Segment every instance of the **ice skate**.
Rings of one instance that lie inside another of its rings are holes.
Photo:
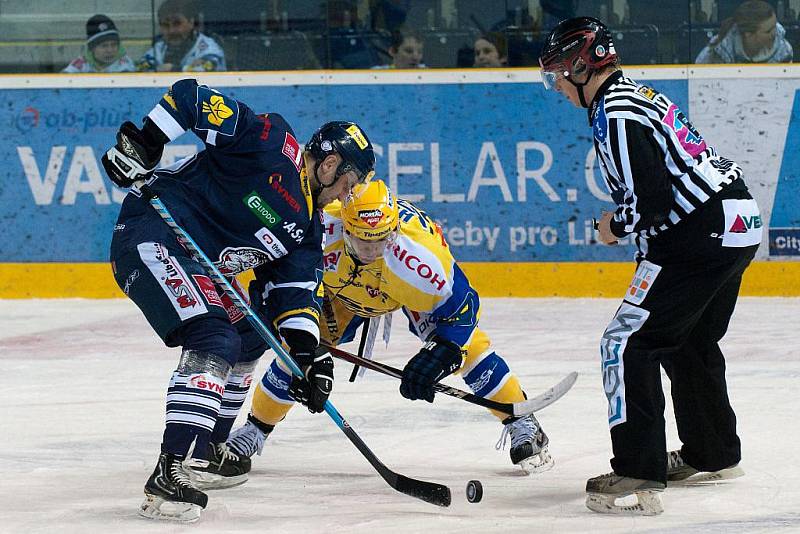
[[[525,474],[536,474],[544,472],[554,467],[554,461],[549,452],[549,440],[534,416],[531,414],[524,417],[505,423],[501,436],[496,446],[498,450],[504,448],[509,434],[511,439],[510,457],[513,464],[518,465]]]
[[[224,489],[244,484],[248,478],[247,474],[251,468],[251,462],[249,457],[238,454],[230,450],[226,443],[209,444],[208,461],[198,465],[186,462],[184,467],[191,481],[200,490],[214,489]]]
[[[743,469],[736,464],[731,466],[717,471],[707,472],[700,471],[685,463],[681,456],[680,451],[670,451],[667,455],[667,480],[669,486],[704,484],[712,484],[737,478],[744,475]]]
[[[207,495],[193,486],[182,465],[182,461],[174,455],[162,452],[159,457],[158,463],[153,473],[145,484],[144,490],[146,497],[139,510],[139,514],[150,519],[170,520],[184,522],[193,522],[199,519],[201,510],[206,507],[208,499]]]
[[[587,496],[586,501],[587,508],[598,513],[632,515],[657,515],[663,512],[663,507],[659,494],[666,488],[664,483],[621,476],[612,472],[589,479],[586,485]],[[636,502],[624,498],[635,495]],[[623,502],[618,502],[619,498]]]
[[[256,454],[261,455],[267,437],[275,427],[258,421],[252,414],[250,414],[245,425],[233,431],[228,439],[227,444],[231,451],[236,454],[243,457],[250,458]]]

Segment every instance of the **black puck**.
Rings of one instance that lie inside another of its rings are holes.
[[[467,500],[471,503],[476,503],[481,501],[483,493],[482,485],[480,481],[476,480],[470,480],[466,487],[466,494]]]

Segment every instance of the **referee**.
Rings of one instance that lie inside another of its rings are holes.
[[[758,207],[745,185],[742,170],[736,163],[717,154],[668,96],[623,76],[608,27],[595,18],[579,17],[561,21],[549,35],[540,58],[544,86],[560,93],[576,106],[587,108],[597,158],[616,209],[601,215],[597,227],[600,241],[609,245],[631,234],[637,246],[637,269],[624,299],[602,336],[600,347],[604,388],[608,401],[608,417],[613,449],[612,472],[587,480],[587,506],[596,512],[653,515],[663,511],[660,496],[668,481],[740,477],[740,441],[736,431],[736,417],[728,399],[724,358],[718,343],[726,331],[737,300],[742,275],[753,258],[761,240],[762,225]],[[667,453],[660,365],[669,375],[681,450]],[[636,505],[617,505],[617,498],[637,494]]]

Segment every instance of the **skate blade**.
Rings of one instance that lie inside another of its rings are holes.
[[[683,486],[708,485],[725,482],[743,476],[744,472],[740,466],[733,467],[714,472],[700,472],[693,475],[682,480],[672,480],[668,481],[668,486]]]
[[[149,519],[164,520],[179,522],[192,523],[199,520],[202,508],[196,504],[183,502],[167,501],[161,497],[146,494],[145,500],[140,507],[138,514]]]
[[[652,516],[661,514],[663,511],[663,506],[658,491],[644,491],[635,493],[637,502],[633,504],[616,504],[616,499],[627,497],[627,495],[617,496],[602,494],[587,494],[586,503],[586,507],[594,512],[606,514],[641,516]]]
[[[543,449],[541,452],[530,457],[522,460],[517,464],[521,469],[525,475],[538,474],[546,472],[553,468],[555,463],[548,449]]]
[[[225,489],[238,486],[244,484],[249,479],[247,474],[232,476],[225,476],[191,469],[187,469],[186,471],[192,483],[197,489],[204,490],[210,490]]]

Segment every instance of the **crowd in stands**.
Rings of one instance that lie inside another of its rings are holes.
[[[492,68],[535,66],[544,36],[560,20],[580,14],[598,17],[607,22],[614,32],[615,45],[629,64],[696,63],[783,63],[793,61],[792,41],[800,35],[800,22],[788,2],[763,0],[692,2],[685,0],[627,0],[623,12],[611,10],[611,0],[540,0],[537,11],[530,13],[531,2],[456,0],[451,13],[441,13],[441,3],[430,0],[368,0],[368,11],[363,10],[364,0],[291,0],[294,9],[265,13],[256,7],[265,3],[246,0],[226,4],[201,0],[164,0],[157,4],[154,27],[158,30],[151,47],[140,57],[130,58],[123,45],[125,38],[110,17],[99,13],[87,20],[84,52],[61,70],[66,73],[164,71],[276,70],[327,68],[342,69],[411,69],[431,67]],[[489,14],[498,20],[485,22]]]

